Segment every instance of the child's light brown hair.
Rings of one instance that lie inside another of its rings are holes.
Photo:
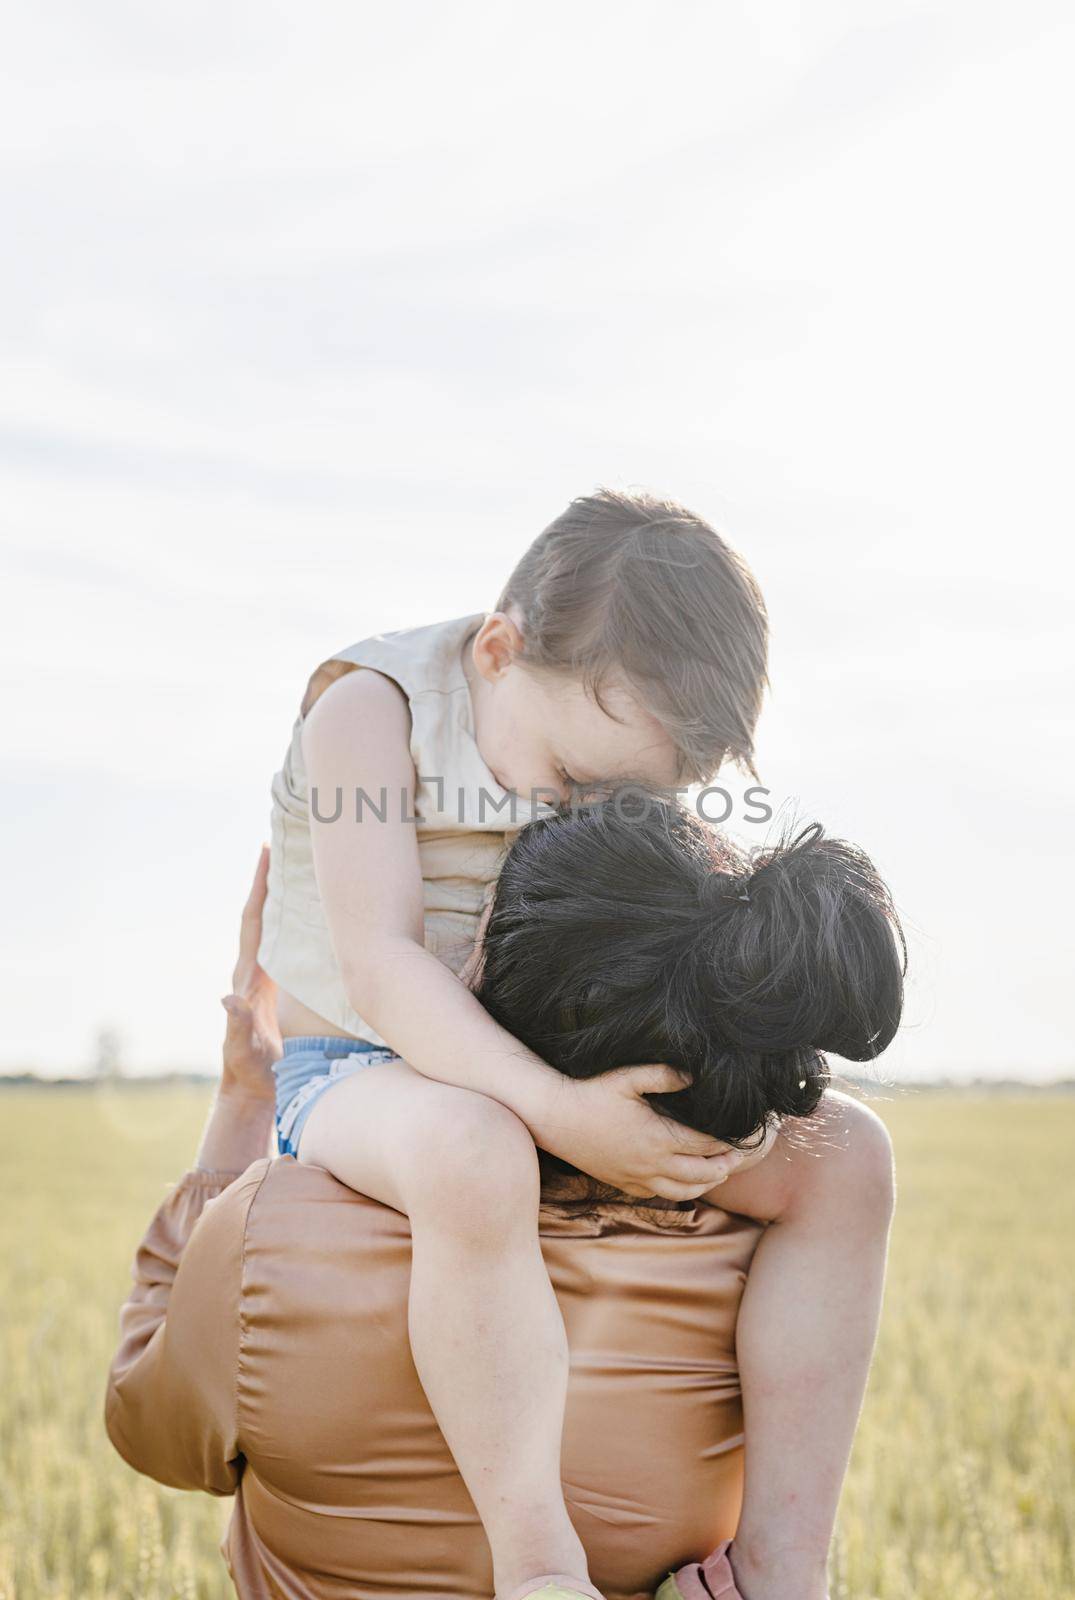
[[[753,773],[753,736],[767,680],[768,620],[761,592],[745,562],[703,519],[674,502],[645,494],[602,490],[575,500],[532,544],[508,580],[497,608],[515,607],[523,614],[524,663],[581,677],[601,704],[601,686],[618,677],[675,741],[689,781],[706,781],[728,757]]]

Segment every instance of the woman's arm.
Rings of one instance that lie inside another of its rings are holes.
[[[227,1015],[220,1085],[195,1159],[198,1169],[243,1172],[250,1163],[270,1154],[274,1112],[274,1082],[271,1068],[283,1052],[276,1016],[276,986],[257,962],[268,882],[269,850],[263,846],[250,892],[241,915],[238,958],[232,976],[232,992],[221,1000]]]
[[[267,1154],[273,1119],[271,1064],[278,1052],[271,984],[255,963],[269,860],[264,851],[244,913],[233,993],[224,1002],[228,1015],[221,1082],[199,1149],[196,1168],[185,1175],[154,1215],[135,1257],[132,1288],[120,1315],[120,1343],[109,1374],[105,1415],[107,1431],[118,1452],[138,1470],[172,1486],[225,1494],[235,1490],[240,1470],[235,1399],[242,1245],[246,1211],[264,1175],[264,1164],[245,1170]]]
[[[810,1119],[785,1122],[770,1153],[752,1170],[735,1174],[705,1198],[715,1205],[769,1224],[753,1258],[738,1318],[737,1347],[745,1421],[745,1482],[742,1515],[729,1557],[746,1600],[814,1600],[827,1594],[827,1559],[839,1498],[866,1385],[879,1318],[894,1190],[891,1145],[881,1121],[862,1103],[830,1089]]]
[[[265,1167],[256,1166],[237,1181],[231,1173],[187,1172],[153,1217],[135,1258],[132,1289],[120,1314],[120,1342],[109,1373],[105,1407],[105,1427],[114,1446],[131,1467],[169,1486],[225,1494],[234,1493],[242,1466],[237,1437],[236,1393],[242,1242],[245,1211],[256,1191]],[[236,1202],[244,1216],[233,1215]]]
[[[657,1116],[641,1096],[681,1088],[680,1077],[664,1065],[632,1068],[584,1082],[566,1080],[497,1024],[458,978],[424,947],[422,879],[414,815],[416,776],[409,748],[410,714],[405,695],[384,675],[362,669],[329,686],[312,707],[304,724],[303,747],[310,787],[324,797],[341,790],[346,802],[337,821],[319,822],[311,806],[311,834],[318,887],[349,1003],[400,1055],[425,1076],[492,1097],[516,1113],[541,1146],[602,1181],[632,1194],[692,1199],[714,1183],[740,1158],[713,1140]],[[384,822],[366,808],[362,822],[356,821],[353,798],[360,789],[377,801],[383,789],[388,801]],[[334,811],[323,799],[318,809]]]

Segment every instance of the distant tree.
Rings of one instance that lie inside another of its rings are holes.
[[[98,1029],[93,1067],[93,1075],[98,1081],[114,1079],[123,1075],[123,1041],[120,1033],[114,1026],[106,1025]]]

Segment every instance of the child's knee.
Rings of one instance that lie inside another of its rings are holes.
[[[536,1149],[528,1129],[511,1111],[494,1100],[471,1091],[446,1087],[419,1130],[411,1154],[417,1185],[410,1213],[413,1219],[432,1220],[441,1229],[487,1229],[494,1220],[502,1227],[535,1218],[539,1195],[539,1175]]]

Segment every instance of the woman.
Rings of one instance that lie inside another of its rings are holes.
[[[236,988],[250,1000],[230,999],[224,1079],[195,1169],[157,1213],[139,1255],[107,1398],[109,1435],[128,1461],[165,1482],[238,1496],[225,1550],[240,1596],[489,1596],[489,1566],[480,1526],[417,1384],[406,1336],[408,1245],[405,1220],[291,1161],[261,1161],[271,1124],[271,992],[254,964],[264,873],[247,908]],[[632,819],[610,804],[525,830],[507,860],[488,927],[478,993],[488,1007],[568,1074],[612,1069],[642,1053],[680,1065],[691,1082],[665,1106],[680,1119],[739,1140],[755,1132],[775,1109],[795,1115],[815,1102],[823,1080],[822,1045],[866,1055],[888,1041],[898,1020],[902,977],[890,904],[865,858],[812,833],[751,869],[669,807]],[[825,1183],[816,1143],[781,1134],[779,1159],[727,1181],[727,1209],[633,1204],[550,1169],[542,1214],[542,1248],[567,1324],[573,1362],[564,1445],[565,1492],[599,1583],[616,1600],[650,1596],[668,1568],[700,1558],[736,1532],[741,1492],[741,1410],[735,1352],[735,1311],[760,1226],[732,1213],[743,1201],[779,1217],[782,1172]],[[746,1595],[763,1594],[792,1522],[776,1457],[750,1464],[759,1487],[738,1572],[755,1566]],[[811,1406],[825,1403],[825,1355],[787,1340],[790,1410],[808,1426]],[[718,1551],[706,1569],[681,1575],[683,1593],[733,1593],[730,1565]],[[830,1140],[853,1119],[876,1121],[855,1103],[832,1096],[828,1116],[799,1125]],[[846,1227],[886,1229],[892,1194],[879,1184],[876,1216],[841,1220]],[[874,1331],[848,1307],[849,1360]],[[774,1330],[740,1330],[740,1362],[749,1367],[750,1342]],[[468,1175],[476,1206],[482,1203],[480,1161]]]

